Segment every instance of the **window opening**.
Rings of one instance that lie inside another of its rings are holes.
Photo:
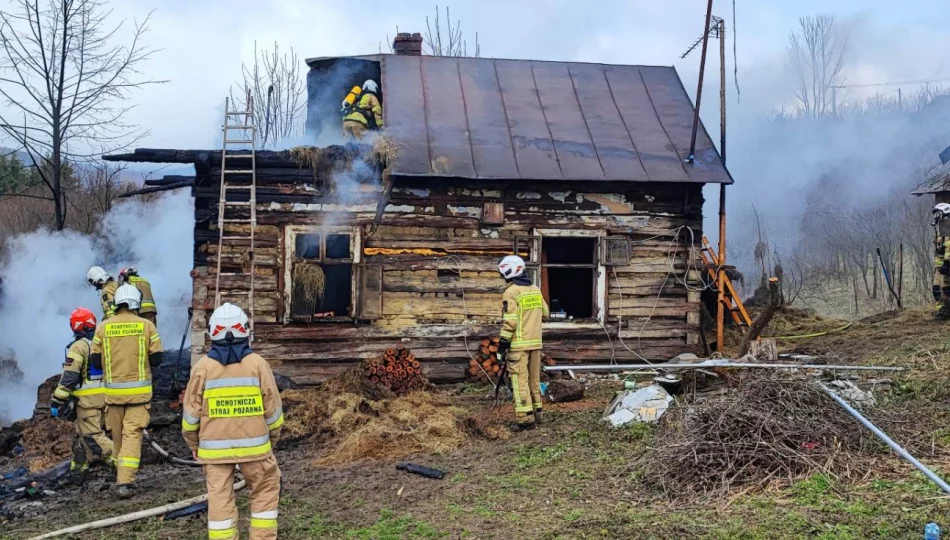
[[[352,317],[353,256],[351,238],[350,234],[297,233],[294,239],[294,249],[291,273],[291,318],[298,320],[328,320]]]
[[[543,237],[541,245],[541,271],[542,293],[550,308],[552,319],[564,319],[568,320],[589,319],[594,318],[597,268],[597,238],[577,237]]]

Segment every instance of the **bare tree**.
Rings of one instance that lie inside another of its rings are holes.
[[[42,196],[53,203],[53,224],[56,231],[65,228],[67,212],[66,190],[63,183],[64,169],[69,162],[90,158],[94,155],[127,147],[146,133],[122,121],[132,106],[124,104],[132,91],[145,85],[162,82],[141,76],[140,67],[155,51],[141,43],[149,18],[134,24],[127,45],[113,43],[125,23],[109,26],[111,11],[99,0],[44,0],[41,7],[41,0],[15,0],[15,11],[0,11],[0,92],[10,109],[0,115],[0,129],[27,153],[39,177]]]
[[[426,32],[424,38],[424,44],[428,49],[427,54],[434,56],[445,56],[464,57],[469,56],[467,49],[467,43],[463,37],[460,20],[453,22],[450,16],[450,9],[446,6],[445,27],[444,31],[440,17],[439,6],[436,5],[434,22],[430,22],[430,18],[426,16]],[[476,31],[475,40],[474,57],[480,57],[480,47],[478,41],[478,34]]]
[[[254,115],[261,147],[293,136],[302,131],[302,125],[299,120],[303,117],[306,104],[304,97],[305,83],[300,74],[300,61],[292,47],[290,53],[281,55],[276,41],[272,51],[263,50],[258,54],[257,45],[255,40],[254,51],[254,62],[249,67],[245,62],[241,65],[243,82],[237,83],[241,91],[236,97],[231,91],[231,99],[236,109],[246,109],[248,96],[252,97],[254,104]]]
[[[799,113],[805,116],[818,118],[834,113],[836,87],[842,86],[846,82],[844,70],[849,50],[849,34],[847,30],[838,25],[832,15],[821,14],[802,17],[799,21],[799,28],[790,34],[787,48],[788,58],[788,68],[795,79],[796,91]]]

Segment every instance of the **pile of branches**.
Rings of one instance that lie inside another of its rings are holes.
[[[700,497],[720,497],[737,488],[764,487],[773,482],[789,482],[819,474],[846,481],[858,480],[866,471],[861,459],[884,450],[871,434],[821,390],[812,378],[773,374],[744,373],[736,387],[713,395],[699,395],[684,406],[671,408],[661,420],[656,433],[657,441],[645,465],[644,483],[669,499]]]
[[[363,367],[363,372],[366,379],[372,386],[379,387],[391,391],[398,396],[402,396],[416,390],[421,390],[429,387],[429,382],[422,372],[420,363],[408,349],[401,345],[393,349],[388,349],[380,357],[364,362]]]

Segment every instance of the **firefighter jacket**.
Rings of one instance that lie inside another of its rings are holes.
[[[349,114],[344,117],[344,121],[348,120],[355,121],[374,129],[383,129],[384,123],[381,104],[376,95],[370,93],[366,93],[361,97],[357,106]],[[368,117],[371,113],[376,126],[371,125]]]
[[[100,300],[103,313],[103,320],[113,316],[115,313],[114,297],[119,284],[114,280],[108,280],[100,290]]]
[[[157,311],[149,281],[139,276],[128,276],[128,282],[137,288],[141,295],[140,307],[138,311],[139,314],[156,313],[157,315]]]
[[[102,372],[91,366],[90,358],[92,345],[90,340],[84,337],[78,336],[76,340],[67,347],[62,377],[53,395],[57,399],[64,402],[75,396],[80,407],[91,409],[101,409],[105,407],[104,392],[102,385]]]
[[[161,363],[163,356],[162,345],[156,328],[153,323],[140,317],[123,306],[111,319],[99,324],[92,342],[92,367],[102,367],[105,392],[105,400],[108,405],[131,405],[148,403],[152,396],[152,382],[151,369]]]
[[[510,349],[514,351],[523,351],[538,350],[542,349],[542,319],[548,315],[549,311],[539,288],[533,285],[527,280],[520,281],[516,278],[506,289],[503,296],[503,325],[500,335],[501,339],[508,340],[511,344]]]
[[[206,355],[194,365],[184,396],[182,428],[184,440],[202,463],[238,463],[256,461],[269,457],[279,437],[284,420],[280,395],[272,370],[263,357],[251,352],[238,362],[226,365]]]
[[[937,236],[934,243],[935,247],[935,256],[934,261],[935,269],[939,271],[941,275],[950,275],[950,236]]]

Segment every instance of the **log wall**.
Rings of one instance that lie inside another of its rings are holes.
[[[428,375],[436,379],[462,378],[471,352],[482,338],[497,333],[500,323],[500,297],[504,284],[495,270],[498,259],[512,252],[515,237],[554,230],[586,231],[590,234],[630,236],[634,244],[629,266],[601,267],[606,323],[547,322],[544,339],[546,352],[559,361],[662,360],[699,347],[699,293],[687,289],[683,282],[699,287],[699,273],[688,257],[686,225],[694,230],[696,244],[701,240],[702,202],[701,185],[669,184],[596,184],[592,182],[462,182],[450,179],[395,179],[381,222],[374,227],[377,205],[384,190],[380,185],[313,181],[312,171],[289,168],[263,169],[259,175],[256,244],[256,349],[283,374],[313,384],[402,341],[423,362]],[[354,287],[359,288],[359,275],[375,264],[382,268],[381,312],[376,319],[307,323],[291,321],[286,315],[289,303],[287,261],[288,228],[297,226],[354,228],[361,236]],[[247,247],[233,246],[218,254],[216,225],[219,169],[212,167],[199,171],[193,192],[196,198],[193,361],[207,349],[207,318],[213,308],[217,257],[231,271],[247,267]],[[222,283],[224,298],[245,307],[248,277],[224,277]],[[438,260],[453,255],[461,262],[461,280],[441,284],[437,278]],[[491,225],[498,217],[483,215],[487,203],[503,204],[503,224]],[[233,234],[247,226],[227,227]]]

